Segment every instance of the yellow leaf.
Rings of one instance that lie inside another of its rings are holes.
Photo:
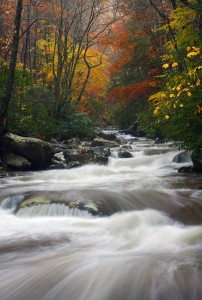
[[[192,48],[188,47],[186,49],[188,53],[191,49]]]
[[[197,54],[200,54],[200,48],[194,47],[192,47]]]
[[[164,69],[169,68],[169,64],[168,63],[161,66],[163,67],[161,68],[166,68]]]
[[[176,104],[173,104],[173,108],[176,108]]]
[[[170,98],[174,98],[176,96],[174,94],[170,94]]]
[[[202,107],[198,105],[196,107],[196,112],[198,112],[198,113],[202,112]]]
[[[167,114],[165,117],[166,120],[170,118]]]
[[[157,115],[158,113],[159,107],[158,107],[154,110],[153,114],[154,112],[154,115]]]
[[[196,56],[198,53],[194,51],[190,52],[187,54],[187,58],[188,56],[189,58],[193,56]]]
[[[172,67],[177,67],[178,65],[178,63],[174,62],[172,65]]]
[[[187,94],[189,97],[192,95],[190,91],[188,91]]]
[[[182,108],[184,105],[182,104],[178,105]]]

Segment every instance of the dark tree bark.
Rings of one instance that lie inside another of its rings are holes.
[[[29,66],[27,65],[31,62],[28,63],[29,56],[30,44],[30,25],[31,9],[31,0],[27,5],[27,9],[26,7],[27,13],[27,27],[28,29],[26,33],[24,49],[23,65],[23,69],[25,69]]]
[[[8,75],[7,82],[6,91],[5,89],[5,94],[2,98],[1,102],[0,103],[0,136],[3,132],[6,126],[7,120],[7,116],[13,87],[14,77],[15,70],[16,66],[17,57],[19,40],[20,36],[20,29],[22,10],[23,0],[18,0],[16,8],[16,13],[15,17],[14,30],[12,46],[11,57]]]

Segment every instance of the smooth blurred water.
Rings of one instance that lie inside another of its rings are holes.
[[[176,169],[182,165],[171,162],[178,151],[167,144],[156,146],[152,141],[142,140],[131,142],[131,137],[127,135],[127,142],[131,143],[133,158],[117,159],[116,149],[113,150],[108,166],[89,165],[78,169],[27,173],[23,176],[1,179],[0,202],[0,300],[145,300],[202,300],[202,225],[202,179],[201,175],[179,174]],[[26,200],[33,204],[28,207],[22,207]],[[83,206],[75,207],[75,203]],[[35,205],[39,199],[40,204]]]

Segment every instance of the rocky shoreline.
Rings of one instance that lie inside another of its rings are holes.
[[[101,133],[91,141],[85,141],[78,138],[74,138],[62,141],[57,141],[56,139],[52,139],[49,143],[35,138],[23,137],[9,133],[7,133],[1,137],[0,146],[0,171],[1,177],[3,177],[14,172],[29,171],[55,169],[68,169],[81,166],[87,164],[91,164],[93,163],[105,165],[108,163],[108,159],[111,154],[110,148],[118,147],[125,142],[121,138],[117,138],[115,134],[107,134]],[[130,153],[125,149],[121,149],[123,157],[131,157]]]
[[[23,137],[9,133],[4,134],[1,138],[0,143],[0,177],[19,175],[25,171],[45,170],[64,169],[69,169],[82,166],[88,164],[97,164],[106,165],[108,164],[108,160],[111,154],[111,149],[116,148],[118,157],[123,158],[128,158],[132,157],[130,145],[125,145],[126,141],[120,137],[119,138],[113,133],[109,133],[99,132],[97,136],[92,141],[82,140],[76,137],[67,140],[59,141],[53,138],[49,143],[35,138]],[[194,151],[191,156],[193,166],[183,167],[179,168],[179,172],[184,173],[189,173],[193,172],[198,173],[202,173],[202,151],[197,153]],[[178,163],[182,162],[186,162],[187,154],[186,151],[178,154],[178,157],[175,157],[173,161]]]

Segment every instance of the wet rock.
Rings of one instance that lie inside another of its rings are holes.
[[[126,141],[123,137],[119,136],[119,138],[118,136],[116,140],[118,144],[122,145],[126,143]]]
[[[131,158],[132,156],[132,154],[125,149],[123,148],[121,148],[118,152],[118,157],[121,158]]]
[[[191,158],[194,166],[197,172],[198,172],[202,173],[202,147],[201,149],[195,150],[192,152]]]
[[[51,201],[42,195],[38,196],[35,196],[31,197],[33,196],[26,198],[28,199],[22,199],[25,201],[21,201],[21,203],[19,207],[18,207],[19,209],[24,208],[29,206],[30,207],[36,205],[46,204],[50,204],[51,202]]]
[[[62,161],[56,159],[52,159],[52,163],[51,164],[48,168],[49,170],[58,169],[66,169],[68,167],[66,163]]]
[[[81,160],[81,155],[79,150],[77,149],[68,149],[64,151],[63,152],[64,157],[66,161],[67,162],[73,161],[77,160],[78,156]]]
[[[110,154],[110,149],[106,147],[94,147],[92,148],[72,149],[65,150],[63,153],[67,164],[68,164],[71,162],[75,162],[75,161],[80,163],[80,165],[91,164],[91,163],[106,164],[108,163],[108,158]]]
[[[178,163],[186,163],[191,162],[191,158],[188,152],[187,151],[183,151],[179,153],[173,158],[173,162]]]
[[[112,141],[101,138],[96,138],[92,141],[91,145],[92,147],[101,146],[112,148],[114,147],[118,147],[119,145],[116,141]]]
[[[59,152],[55,154],[53,158],[55,160],[62,162],[66,161],[65,160],[63,153],[64,152]]]
[[[147,155],[156,155],[163,154],[167,153],[171,151],[170,149],[146,149],[145,151],[144,149],[144,154]]]
[[[75,149],[79,148],[79,147],[81,144],[81,142],[79,138],[77,137],[69,139],[67,142],[66,141],[68,149]]]
[[[136,122],[132,124],[129,128],[122,131],[124,134],[128,134],[133,136],[136,137],[145,137],[145,134],[141,129],[138,122]]]
[[[109,157],[110,155],[110,149],[109,147],[105,147],[101,146],[99,147],[95,147],[91,148],[91,152],[92,150],[95,156],[96,155],[99,157]]]
[[[165,140],[163,138],[159,137],[158,136],[155,140],[155,144],[164,144],[165,142]]]
[[[103,214],[100,209],[99,204],[97,201],[93,201],[89,200],[85,201],[75,200],[71,200],[73,201],[68,202],[68,205],[70,209],[72,209],[76,208],[82,211],[82,210],[87,211],[94,216],[100,215],[104,215]]]
[[[7,169],[7,167],[1,159],[0,160],[0,178],[5,178],[3,177],[7,176],[8,167]]]
[[[106,140],[113,141],[117,141],[117,138],[115,134],[113,133],[108,133],[100,132],[99,131],[98,136]]]
[[[61,143],[56,143],[58,144],[54,144],[54,148],[57,150],[55,151],[57,154],[58,150],[60,151],[68,148],[69,147],[65,144]]]
[[[17,135],[11,134],[6,134],[2,137],[1,141],[1,145],[5,150],[6,153],[12,152],[13,153],[21,156],[27,159],[31,164],[31,168],[34,169],[44,169],[48,167],[51,163],[54,154],[54,150],[52,145],[39,139],[27,137],[22,137]]]
[[[101,203],[99,201],[87,200],[82,201],[77,199],[65,200],[57,199],[51,199],[50,195],[43,194],[45,195],[32,195],[25,198],[13,197],[13,199],[6,199],[7,208],[15,208],[15,213],[19,216],[28,216],[59,215],[78,215],[83,212],[88,212],[92,216],[102,216],[103,214],[102,210],[103,210]],[[13,200],[17,199],[17,206],[13,207]]]
[[[81,167],[81,163],[78,161],[73,161],[69,162],[67,166],[68,168],[69,169]]]
[[[196,169],[192,166],[184,166],[178,169],[178,173],[195,173],[196,171]]]
[[[25,158],[19,155],[17,155],[13,153],[8,153],[3,156],[2,159],[4,163],[9,169],[14,170],[21,170],[23,171],[30,170],[31,166],[31,163]]]
[[[52,144],[57,144],[58,142],[55,138],[51,138],[51,140],[50,140]]]
[[[49,169],[66,169],[68,166],[65,161],[65,159],[63,153],[64,152],[58,152],[60,153],[56,153],[53,158],[51,164],[48,168]]]
[[[132,150],[132,146],[128,144],[126,145],[121,146],[121,149]]]

